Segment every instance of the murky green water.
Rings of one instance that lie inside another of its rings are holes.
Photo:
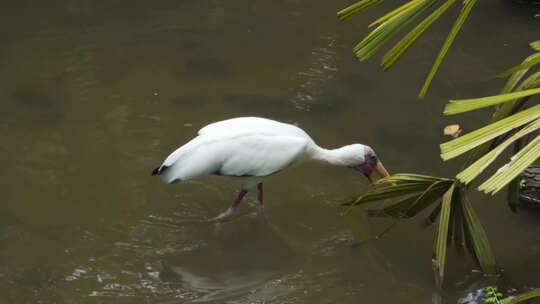
[[[538,39],[538,21],[531,17],[531,10],[514,8],[505,1],[481,1],[448,57],[426,101],[420,103],[414,97],[452,19],[447,18],[438,23],[392,71],[383,74],[375,63],[358,64],[350,51],[375,11],[339,24],[334,15],[345,1],[223,1],[219,0],[123,1],[58,0],[41,2],[22,0],[0,3],[0,102],[0,145],[2,202],[0,206],[0,303],[427,303],[438,292],[447,303],[484,282],[468,259],[451,257],[445,290],[440,292],[434,287],[430,262],[433,230],[420,228],[421,218],[403,222],[381,240],[351,247],[358,239],[367,239],[383,230],[392,220],[367,218],[359,208],[351,217],[340,216],[339,200],[368,188],[364,178],[345,169],[307,165],[279,175],[265,183],[268,220],[257,217],[254,196],[242,205],[235,220],[219,225],[204,222],[226,208],[237,191],[234,184],[217,179],[167,186],[149,175],[152,169],[177,146],[191,138],[199,128],[212,121],[243,115],[258,115],[300,124],[323,146],[333,147],[358,141],[374,146],[390,171],[450,175],[459,168],[459,161],[443,164],[437,154],[443,125],[454,121],[438,117],[446,98],[469,97],[496,93],[502,82],[491,76],[520,61],[529,51],[526,42]],[[515,288],[540,287],[538,214],[509,213],[501,195],[495,201],[480,195],[472,198],[486,226],[501,267],[505,269],[504,283]],[[469,130],[481,123],[483,115],[465,117],[464,126]]]

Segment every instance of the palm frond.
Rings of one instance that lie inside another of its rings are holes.
[[[521,178],[521,174],[520,174],[510,182],[508,186],[507,197],[507,203],[509,207],[513,212],[517,212],[517,208],[520,204],[520,198]],[[513,154],[517,154],[523,147],[525,141],[521,138],[516,141],[513,145]]]
[[[527,72],[530,68],[526,68],[517,71],[512,74],[508,79],[506,83],[501,92],[501,94],[507,93],[511,92],[515,88],[517,84]],[[529,62],[540,56],[540,53],[536,53],[529,56],[522,61],[522,64]]]
[[[391,184],[400,183],[407,183],[416,182],[430,184],[437,182],[441,182],[445,181],[448,182],[453,180],[451,179],[445,178],[419,174],[407,173],[399,173],[380,179],[375,182],[375,185]]]
[[[416,194],[420,195],[427,190],[438,190],[438,188],[432,189],[434,184],[448,187],[454,182],[450,179],[414,174],[403,174],[395,174],[377,181],[374,185],[373,189],[359,196],[348,204],[354,206],[355,206],[369,202],[392,198],[402,197],[403,196]]]
[[[461,189],[458,189],[459,191],[454,194],[452,203],[453,207],[451,211],[451,220],[450,224],[451,226],[449,232],[449,241],[451,241],[456,249],[460,251],[465,247],[464,241],[465,221],[463,212],[462,207],[462,201],[464,194],[464,192],[462,196]]]
[[[358,2],[343,9],[338,12],[337,11],[337,15],[340,20],[344,20],[353,15],[354,14],[362,12],[382,2],[382,0],[362,0]]]
[[[443,2],[407,34],[383,56],[382,65],[384,70],[388,69],[399,60],[402,56],[426,30],[454,4],[457,0],[447,0],[443,1],[431,0],[411,0],[373,21],[368,27],[376,27],[352,49],[354,53],[360,61],[364,61],[372,57],[377,50],[386,43],[392,37],[402,30],[416,18],[430,7],[441,2]],[[442,61],[470,13],[477,0],[464,0],[462,9],[451,29],[435,60],[433,65],[430,70],[419,94],[419,98],[423,98],[426,94],[429,87],[442,62]],[[362,0],[338,12],[338,19],[343,20],[356,13],[361,12],[379,3],[379,0]]]
[[[527,71],[527,69],[515,72],[508,80],[501,93],[508,93],[514,89],[518,91],[530,89],[540,86],[540,71],[534,73],[528,77],[518,85],[517,84]],[[531,96],[526,97],[503,103],[495,112],[489,122],[490,123],[498,121],[507,117],[516,111],[515,104],[524,104]],[[491,147],[491,143],[488,142],[474,149],[469,158],[466,165],[467,166],[471,164],[483,155],[488,152]],[[523,61],[525,62],[531,58],[530,56]]]
[[[540,55],[536,54],[534,54],[528,61],[524,62],[521,64],[513,67],[499,74],[498,77],[507,77],[516,72],[525,69],[527,69],[536,65],[540,63]]]
[[[360,61],[364,61],[368,59],[382,46],[392,37],[399,32],[435,2],[435,0],[413,0],[411,5],[405,9],[387,19],[376,28],[366,37],[355,46],[353,50],[355,54]]]
[[[488,125],[454,140],[441,144],[441,157],[445,160],[452,158],[474,149],[466,164],[465,169],[455,177],[466,185],[471,182],[509,146],[526,136],[540,129],[540,124],[538,120],[540,116],[540,105],[536,105],[526,110],[522,110],[524,105],[531,97],[540,93],[540,71],[531,74],[525,80],[521,81],[529,68],[540,62],[540,52],[527,57],[520,65],[509,70],[510,76],[503,89],[502,94],[481,98],[458,100],[452,100],[446,105],[444,115],[451,115],[470,111],[490,106],[499,105]],[[516,154],[508,164],[502,167],[478,188],[487,193],[496,193],[505,186],[514,181],[509,192],[509,203],[512,207],[515,203],[517,190],[517,177],[526,167],[534,162],[540,154],[534,149],[538,147],[535,139],[523,150]]]
[[[465,0],[464,5],[444,43],[439,52],[429,73],[421,89],[418,98],[424,98],[430,85],[444,58],[449,49],[458,33],[469,15],[471,10],[476,2],[476,0]]]
[[[462,191],[462,186],[452,179],[423,175],[402,173],[387,177],[376,182],[373,189],[350,202],[352,206],[385,199],[396,199],[396,202],[381,209],[367,210],[371,216],[390,216],[396,218],[412,217],[439,201],[429,215],[429,221],[433,223],[438,216],[437,232],[434,244],[433,264],[438,284],[442,284],[445,268],[447,245],[453,242],[457,248],[461,248],[465,245],[478,263],[486,273],[493,273],[495,264],[484,230]]]
[[[533,95],[540,93],[540,88],[535,88],[537,89],[532,89],[514,92],[513,93],[501,94],[487,97],[468,99],[454,100],[450,100],[445,107],[443,114],[446,115],[453,115],[466,112],[483,108],[515,100],[521,98]]]
[[[540,51],[540,40],[536,40],[538,41],[534,41],[530,43],[531,48],[536,51]]]
[[[498,170],[495,174],[482,184],[479,186],[479,190],[489,193],[496,193],[516,177],[526,168],[531,165],[534,161],[540,157],[540,136],[538,136],[528,144],[518,153],[514,155],[509,163]]]
[[[465,224],[466,229],[465,234],[470,246],[477,261],[485,274],[496,274],[496,265],[494,256],[485,231],[480,222],[469,201],[465,198],[461,202],[462,209],[466,225]]]
[[[514,134],[503,142],[480,158],[475,162],[462,171],[456,176],[458,180],[465,184],[469,183],[473,180],[482,172],[509,146],[524,136],[533,132],[540,129],[540,119],[537,119],[519,131]]]
[[[446,252],[448,240],[448,233],[450,220],[450,216],[452,204],[452,198],[454,194],[455,185],[452,185],[444,194],[442,200],[441,208],[438,225],[437,234],[435,241],[434,252],[433,266],[435,271],[438,276],[437,283],[441,286],[444,275],[445,264],[446,256]]]
[[[382,61],[383,69],[386,70],[390,68],[412,45],[433,23],[436,20],[443,14],[447,11],[446,10],[454,4],[456,0],[448,0],[421,22],[398,42],[392,49],[385,54]]]
[[[480,145],[513,129],[521,126],[537,119],[540,117],[540,104],[525,110],[491,124],[483,127],[460,137],[440,145],[441,151],[441,157],[446,160],[456,157]]]
[[[423,0],[410,0],[410,1],[402,5],[386,14],[374,21],[368,26],[369,28],[373,27],[377,25],[380,25],[393,18],[394,17],[399,15],[416,5]]]
[[[405,195],[423,191],[427,186],[422,183],[403,183],[405,184],[393,185],[386,185],[375,187],[375,188],[360,196],[353,201],[351,205],[355,206],[369,202],[391,198],[399,197]]]
[[[420,192],[401,200],[396,203],[382,209],[374,209],[368,210],[370,216],[391,216],[397,218],[409,218],[414,216],[441,198],[441,197],[447,190],[450,184],[449,182],[435,182],[428,186],[424,191]]]

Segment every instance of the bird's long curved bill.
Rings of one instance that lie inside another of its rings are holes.
[[[382,178],[390,176],[390,175],[386,169],[380,161],[377,161],[377,163],[375,167],[374,168],[374,172],[377,172],[377,175]],[[371,175],[368,180],[373,181],[373,174],[372,172],[372,177]]]

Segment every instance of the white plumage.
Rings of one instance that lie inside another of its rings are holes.
[[[306,148],[308,142],[313,140],[304,132],[295,126],[261,118],[237,118],[211,124],[201,129],[198,136],[183,146],[179,148],[166,158],[162,166],[169,167],[163,172],[162,177],[165,182],[171,183],[177,180],[187,180],[212,174],[231,176],[249,176],[260,177],[272,174],[290,165]]]
[[[316,160],[353,168],[362,172],[369,177],[374,168],[383,176],[388,174],[370,147],[359,144],[355,144],[332,150],[324,149],[318,146],[306,132],[296,126],[264,118],[250,117],[240,117],[226,120],[210,124],[200,129],[196,137],[170,154],[161,165],[153,171],[153,175],[160,175],[164,182],[171,183],[212,175],[243,177],[243,185],[239,195],[231,207],[216,219],[221,219],[231,214],[246,193],[258,184],[260,206],[263,207],[262,196],[262,181],[265,177],[276,173],[292,165],[297,164],[305,160]]]

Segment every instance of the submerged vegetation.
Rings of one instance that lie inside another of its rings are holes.
[[[433,266],[436,276],[437,285],[441,287],[444,278],[447,247],[452,246],[467,250],[486,275],[497,273],[495,259],[485,231],[466,194],[474,188],[492,195],[507,187],[509,204],[513,211],[519,201],[519,190],[520,174],[540,157],[540,104],[532,98],[540,94],[540,71],[533,71],[540,65],[540,40],[530,44],[535,53],[528,57],[520,64],[503,72],[498,76],[508,78],[500,93],[493,96],[449,101],[444,110],[444,115],[454,115],[489,107],[495,110],[485,126],[444,143],[440,144],[441,158],[446,161],[466,153],[470,153],[462,170],[453,177],[449,178],[412,174],[396,174],[378,181],[373,189],[357,197],[348,205],[355,206],[370,202],[391,199],[397,201],[383,208],[369,211],[372,216],[388,216],[396,218],[411,218],[428,209],[427,224],[434,224],[438,219],[434,243]],[[431,25],[453,5],[461,2],[462,8],[438,54],[419,95],[423,99],[444,57],[477,0],[454,1],[411,0],[371,23],[369,27],[375,27],[354,49],[355,55],[362,61],[369,59],[376,51],[419,16],[431,9],[431,13],[392,47],[383,57],[382,65],[385,70],[391,67]],[[474,183],[483,172],[511,146],[511,160],[474,187]],[[363,0],[338,12],[338,17],[343,20],[356,13],[364,11],[380,3],[380,0]],[[540,295],[539,289],[511,298],[500,299],[493,297],[498,303],[514,303]]]

